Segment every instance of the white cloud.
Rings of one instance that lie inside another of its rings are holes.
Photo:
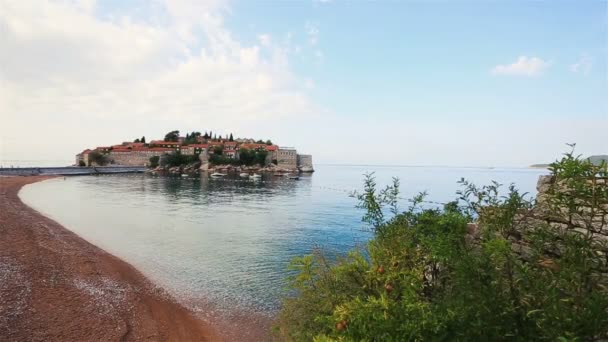
[[[261,45],[266,46],[270,46],[271,42],[271,38],[269,34],[260,34],[259,36],[258,34],[258,39]]]
[[[550,63],[538,57],[534,57],[520,56],[516,61],[510,64],[502,65],[498,65],[494,67],[490,72],[494,75],[503,75],[526,76],[536,76],[542,74],[550,65]]]
[[[153,8],[157,17],[165,19],[151,23],[136,21],[127,16],[97,16],[93,3],[19,1],[3,2],[0,14],[0,149],[0,159],[18,159],[33,146],[18,142],[25,131],[32,136],[49,137],[48,129],[54,129],[53,143],[36,145],[37,152],[55,158],[72,154],[86,147],[112,143],[143,134],[159,136],[168,129],[198,129],[229,130],[246,135],[265,134],[271,137],[271,132],[252,132],[247,129],[251,123],[319,112],[307,94],[308,82],[298,77],[290,70],[288,49],[272,43],[270,36],[261,34],[257,42],[246,44],[235,39],[223,23],[223,15],[229,10],[223,1],[169,1]],[[268,54],[261,53],[262,48],[268,50]]]
[[[593,58],[587,54],[583,54],[576,63],[574,63],[570,65],[570,69],[572,72],[579,73],[587,74],[592,70],[593,64]]]

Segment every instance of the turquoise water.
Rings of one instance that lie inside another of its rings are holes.
[[[502,183],[516,183],[520,189],[534,194],[537,178],[547,170],[419,167],[335,166],[317,166],[317,172],[298,181],[268,175],[259,183],[233,177],[216,180],[203,176],[195,178],[167,178],[138,175],[110,176],[89,176],[54,179],[26,186],[20,194],[23,201],[94,244],[131,263],[153,280],[186,302],[206,301],[226,310],[251,310],[270,313],[277,309],[288,262],[294,256],[309,253],[315,246],[344,252],[369,238],[369,230],[359,221],[363,213],[355,207],[356,201],[348,196],[349,191],[362,188],[363,173],[375,171],[379,185],[388,183],[393,175],[401,179],[403,197],[409,197],[421,191],[429,191],[428,200],[444,202],[454,199],[458,181],[462,176],[481,185],[496,180]]]

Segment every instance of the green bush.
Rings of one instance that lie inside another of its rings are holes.
[[[422,209],[423,194],[411,200],[411,206],[404,212],[398,212],[399,186],[397,179],[393,185],[378,192],[372,174],[365,179],[365,192],[355,195],[366,212],[363,220],[373,226],[374,236],[365,247],[351,251],[348,255],[332,258],[320,251],[292,260],[290,267],[289,288],[294,295],[285,298],[274,330],[281,339],[295,341],[389,341],[434,340],[485,341],[496,340],[608,340],[608,292],[606,244],[589,232],[580,234],[571,229],[557,229],[534,217],[536,203],[510,186],[506,196],[501,195],[501,186],[497,183],[479,188],[465,181],[458,202],[450,203],[439,209]],[[605,216],[608,203],[606,187],[597,187],[595,180],[607,177],[606,171],[569,153],[550,167],[555,181],[544,199],[545,214],[571,218],[594,210]],[[516,247],[526,241],[526,254]]]
[[[150,168],[154,168],[158,167],[160,159],[160,157],[158,156],[153,156],[149,158],[149,166]]]
[[[199,157],[197,154],[193,155],[184,155],[180,153],[173,153],[167,155],[165,161],[165,165],[170,167],[186,165],[195,163],[199,162]]]
[[[89,166],[94,165],[102,166],[107,165],[109,161],[106,155],[103,154],[96,151],[94,151],[89,153]]]

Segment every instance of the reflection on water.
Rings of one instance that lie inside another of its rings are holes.
[[[494,179],[504,183],[514,182],[525,191],[533,192],[537,177],[547,171],[522,169],[478,169],[342,166],[318,166],[318,172],[311,176],[304,176],[298,181],[267,175],[259,182],[244,180],[237,176],[211,180],[208,176],[192,178],[164,178],[139,175],[83,177],[50,180],[25,187],[21,193],[22,199],[28,204],[56,220],[86,239],[131,263],[149,277],[181,298],[208,300],[218,307],[272,312],[277,308],[287,264],[291,257],[307,253],[316,246],[344,251],[368,239],[369,233],[360,221],[362,213],[355,208],[355,202],[347,193],[361,187],[362,173],[375,171],[380,185],[388,183],[393,175],[400,177],[405,198],[427,189],[432,200],[445,202],[454,199],[458,178],[465,177],[483,185]]]

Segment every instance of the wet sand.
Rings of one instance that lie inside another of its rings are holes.
[[[21,186],[49,178],[48,177],[0,177],[0,341],[221,341],[225,339],[216,329],[196,316],[178,303],[162,289],[156,286],[132,266],[84,240],[54,221],[45,217],[21,202],[17,194]]]

